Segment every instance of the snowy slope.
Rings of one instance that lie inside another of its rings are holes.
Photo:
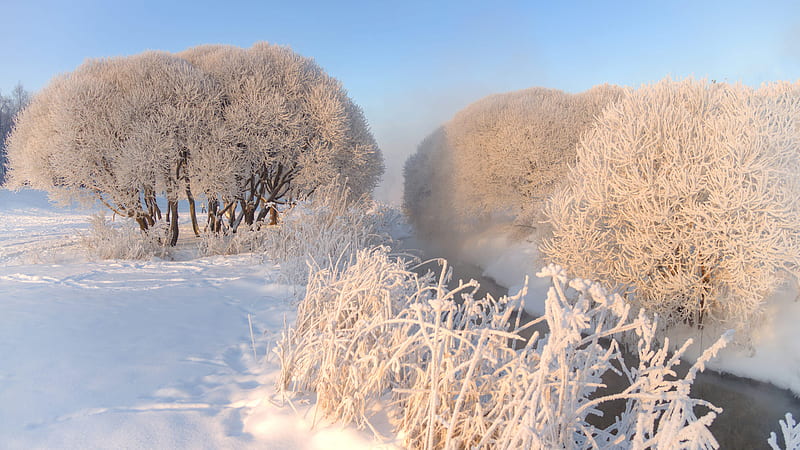
[[[281,284],[276,267],[251,255],[191,259],[184,261],[91,261],[86,257],[74,232],[87,230],[90,211],[62,211],[49,206],[40,193],[25,192],[16,194],[0,189],[0,438],[1,448],[291,448],[371,447],[371,434],[335,426],[314,425],[313,405],[296,400],[290,405],[274,394],[273,384],[278,368],[275,358],[265,358],[286,321],[294,321],[296,287]],[[256,356],[251,341],[248,314],[252,318]]]

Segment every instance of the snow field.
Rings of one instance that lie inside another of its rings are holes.
[[[54,211],[38,193],[0,191],[0,406],[0,447],[15,449],[54,448],[180,448],[207,449],[260,448],[289,449],[346,447],[366,449],[375,445],[369,434],[314,419],[314,404],[308,400],[294,400],[294,409],[274,394],[279,368],[277,360],[270,351],[286,323],[295,321],[295,298],[303,289],[286,284],[277,266],[252,255],[214,256],[187,260],[91,261],[74,231],[89,234],[89,210]],[[253,355],[248,317],[252,320],[257,361]],[[185,247],[176,256],[189,255]]]

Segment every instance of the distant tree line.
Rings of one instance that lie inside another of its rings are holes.
[[[6,162],[6,139],[13,127],[15,117],[29,102],[31,96],[29,92],[24,89],[21,83],[18,83],[8,95],[4,95],[0,91],[0,184],[4,183],[6,170],[5,164]]]

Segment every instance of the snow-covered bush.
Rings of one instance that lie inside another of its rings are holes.
[[[389,211],[366,197],[353,199],[346,185],[335,183],[325,186],[321,186],[307,202],[301,202],[284,215],[283,219],[278,225],[267,230],[263,247],[264,255],[280,263],[282,273],[292,282],[302,284],[306,282],[310,267],[322,268],[343,267],[350,263],[358,250],[378,245],[389,243],[387,218],[395,217]]]
[[[684,378],[676,378],[674,369],[690,341],[673,355],[655,342],[656,325],[642,312],[632,317],[630,305],[617,295],[608,295],[599,285],[583,280],[567,281],[564,270],[552,265],[540,273],[554,281],[547,298],[546,322],[550,331],[542,337],[536,334],[516,351],[510,343],[523,340],[513,311],[521,306],[521,297],[474,299],[475,281],[451,289],[446,288],[447,268],[437,277],[416,275],[405,260],[389,258],[381,248],[360,251],[354,263],[345,269],[330,269],[312,272],[305,299],[299,304],[297,324],[286,331],[276,350],[283,366],[278,388],[291,391],[316,392],[319,411],[331,418],[370,427],[370,414],[381,407],[388,408],[389,417],[408,448],[714,448],[718,445],[707,428],[721,409],[690,396],[690,388],[696,374],[730,338],[725,336],[702,355]],[[625,401],[625,407],[610,426],[600,429],[591,423],[613,400]],[[614,372],[626,381],[621,389],[602,392],[604,374]],[[636,361],[627,361],[618,342],[624,338],[636,341]]]
[[[246,253],[263,253],[266,245],[267,235],[272,230],[256,225],[245,227],[241,227],[234,233],[229,230],[223,232],[217,233],[206,230],[199,236],[199,251],[202,256],[220,255],[232,255]]]
[[[394,372],[380,373],[383,362],[392,358],[387,344],[395,327],[386,322],[396,317],[407,299],[427,285],[409,270],[406,262],[390,258],[385,248],[362,249],[348,267],[334,266],[312,271],[309,276],[305,297],[298,306],[298,318],[295,325],[285,331],[283,339],[276,348],[282,367],[279,387],[284,390],[317,392],[317,405],[327,414],[347,422],[354,422],[362,426],[368,424],[367,410],[376,400],[375,393],[382,393],[391,387],[389,376]],[[358,352],[360,359],[356,361],[353,352]],[[374,371],[363,369],[371,365]]]
[[[125,259],[129,260],[148,259],[155,257],[166,259],[171,259],[171,247],[163,240],[163,231],[156,228],[143,231],[130,220],[123,220],[122,223],[116,224],[107,221],[103,214],[97,214],[90,217],[91,226],[88,234],[81,236],[81,242],[91,257],[102,259]]]
[[[682,321],[699,324],[711,318],[742,329],[757,317],[764,298],[777,286],[777,279],[788,271],[796,275],[800,253],[800,128],[800,96],[788,93],[758,94],[745,86],[692,80],[674,81],[668,79],[643,87],[605,110],[594,128],[583,137],[578,147],[578,162],[569,175],[568,183],[551,200],[546,211],[553,228],[553,237],[541,247],[551,261],[557,262],[580,276],[595,276],[629,292],[636,302],[671,322]]]
[[[456,114],[453,119],[424,140],[405,166],[405,206],[416,225],[429,231],[438,229],[444,224],[471,227],[485,219],[498,214],[520,219],[528,226],[534,225],[542,202],[562,180],[569,164],[574,162],[576,145],[582,133],[587,130],[604,107],[617,99],[625,92],[618,86],[603,85],[575,95],[552,89],[536,88],[489,96],[468,106]]]

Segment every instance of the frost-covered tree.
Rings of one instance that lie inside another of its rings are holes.
[[[249,49],[225,46],[200,46],[176,55],[163,52],[148,52],[133,56],[88,61],[73,72],[54,79],[27,107],[9,141],[13,186],[31,185],[66,200],[93,196],[118,214],[135,219],[145,231],[162,219],[158,198],[167,199],[168,242],[174,245],[178,237],[177,202],[188,199],[195,234],[200,232],[195,209],[195,196],[206,197],[210,230],[219,231],[224,227],[234,230],[242,223],[250,225],[269,216],[270,223],[277,223],[278,205],[310,195],[319,185],[345,178],[354,198],[372,192],[383,171],[382,157],[360,109],[352,103],[338,81],[328,76],[313,60],[299,56],[287,48],[259,42]]]
[[[627,292],[641,305],[672,320],[701,324],[710,317],[742,328],[756,317],[763,300],[787,271],[796,276],[800,254],[800,119],[800,96],[796,85],[780,84],[767,86],[756,92],[744,86],[691,80],[675,81],[667,79],[655,84],[644,86],[606,110],[592,130],[585,135],[578,146],[578,160],[566,184],[550,201],[546,211],[553,228],[553,238],[543,245],[544,254],[580,276],[604,278]]]
[[[339,82],[326,74],[313,60],[297,55],[288,48],[259,42],[249,49],[224,46],[203,46],[190,49],[180,55],[212,75],[223,87],[225,100],[220,127],[214,130],[218,147],[196,155],[192,159],[193,184],[205,193],[209,201],[209,221],[212,229],[219,230],[227,217],[227,225],[235,230],[241,222],[249,224],[267,218],[271,224],[277,223],[278,207],[298,198],[305,198],[319,185],[328,183],[337,178],[345,179],[354,198],[369,193],[374,189],[383,171],[382,158],[361,111],[349,98]]]
[[[569,164],[575,161],[575,147],[581,134],[587,130],[604,107],[621,96],[624,90],[617,86],[603,85],[575,95],[552,89],[536,88],[489,96],[466,107],[439,131],[421,143],[417,153],[406,165],[406,207],[417,223],[434,229],[442,225],[418,220],[424,216],[462,225],[469,225],[494,214],[505,214],[525,222],[534,221],[529,216],[536,216],[543,201],[563,178]],[[436,172],[426,184],[425,176],[414,175],[417,170],[421,173]],[[431,192],[423,198],[413,196],[421,192]]]
[[[453,159],[457,191],[468,214],[505,208],[516,210],[534,200],[541,200],[551,193],[568,166],[575,158],[575,147],[581,134],[592,124],[595,115],[601,112],[606,103],[621,93],[621,88],[605,85],[577,95],[571,95],[554,89],[534,88],[522,91],[491,96],[469,106],[457,114],[448,126],[448,136],[458,157]],[[604,101],[597,101],[600,96]]]
[[[190,192],[186,171],[188,156],[209,143],[209,130],[213,128],[222,100],[221,91],[213,79],[184,60],[163,52],[146,52],[136,56],[89,60],[71,73],[56,79],[33,99],[32,104],[23,112],[9,141],[10,172],[12,185],[27,183],[36,188],[50,191],[66,201],[92,195],[117,214],[135,219],[144,231],[163,217],[156,196],[163,195],[167,201],[167,215],[170,225],[167,239],[173,246],[177,239],[177,201]]]
[[[443,196],[446,183],[449,179],[449,175],[440,171],[445,165],[443,160],[446,156],[447,141],[444,127],[440,127],[420,143],[418,150],[407,159],[404,166],[404,185],[403,208],[407,216],[413,220],[417,226],[426,229],[433,229],[433,225],[440,216],[433,206]]]

